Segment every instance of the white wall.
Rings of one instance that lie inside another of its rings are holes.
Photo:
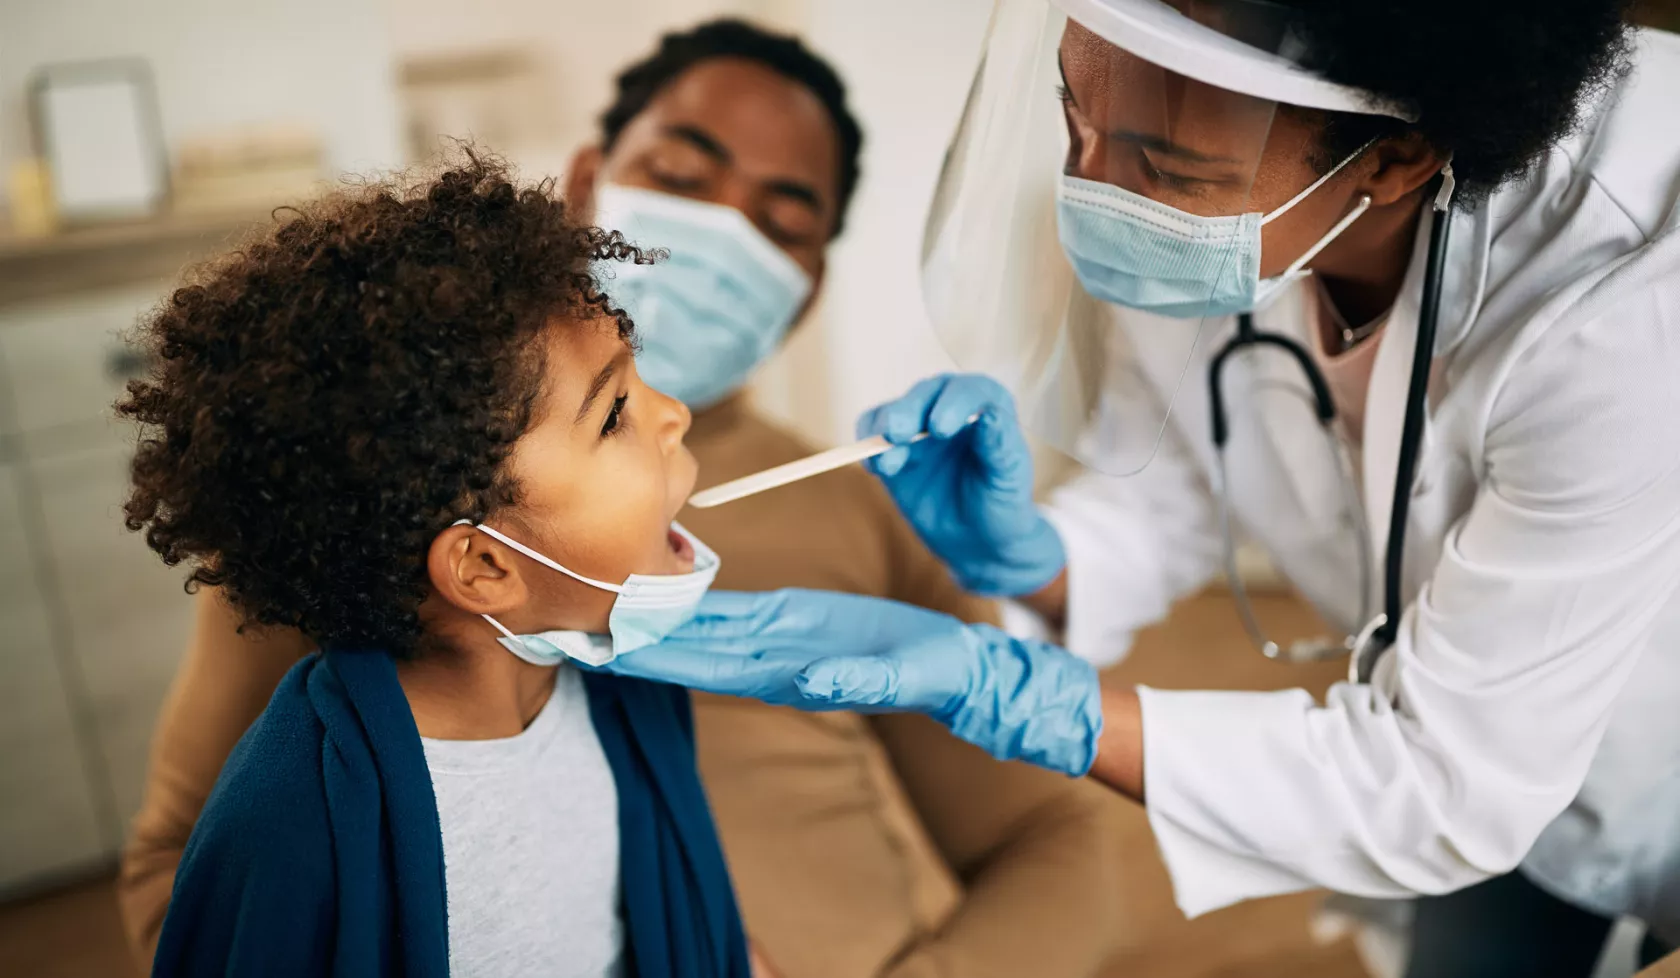
[[[550,111],[556,136],[549,145],[522,144],[513,155],[522,170],[531,175],[560,173],[578,145],[595,137],[595,119],[608,102],[614,76],[626,64],[650,53],[659,34],[715,16],[731,13],[784,29],[795,26],[802,0],[568,0],[376,0],[396,58],[512,48],[531,53],[551,85]],[[510,147],[490,147],[510,154]]]
[[[865,173],[843,237],[835,246],[821,322],[829,414],[827,439],[837,441],[852,438],[854,420],[865,408],[901,393],[925,375],[952,368],[931,329],[921,299],[918,270],[923,223],[946,145],[953,131],[977,61],[991,3],[979,0],[808,0],[805,29],[809,40],[834,62],[849,85],[851,102],[866,131]]]
[[[132,56],[148,59],[156,79],[165,138],[172,147],[185,138],[233,126],[279,122],[311,124],[323,135],[329,165],[340,171],[388,168],[402,163],[400,130],[389,45],[373,0],[0,0],[0,173],[29,151],[26,84],[37,66],[53,62]]]

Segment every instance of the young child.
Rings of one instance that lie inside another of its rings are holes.
[[[658,639],[685,618],[716,571],[716,557],[672,524],[696,477],[684,440],[689,412],[637,378],[630,321],[604,297],[593,274],[596,263],[647,260],[616,235],[575,224],[546,185],[519,187],[499,163],[473,154],[432,181],[367,184],[294,212],[175,292],[140,328],[160,366],[118,405],[142,427],[127,520],[168,563],[190,562],[192,584],[218,586],[249,627],[294,626],[324,650],[297,664],[229,760],[185,851],[154,965],[154,974],[498,976],[746,976],[748,956],[730,884],[694,765],[689,708],[682,690],[577,671],[542,649],[603,658]]]

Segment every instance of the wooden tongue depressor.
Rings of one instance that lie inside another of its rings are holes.
[[[882,436],[877,435],[731,481],[697,493],[690,498],[689,505],[702,509],[714,507],[878,456],[895,447]],[[924,433],[914,436],[912,444],[928,436]]]
[[[700,509],[710,508],[798,481],[880,455],[895,447],[882,436],[877,435],[731,481],[695,494],[689,499],[689,504]],[[924,432],[913,437],[907,444],[914,444],[929,436]],[[979,413],[966,418],[965,425],[978,421]]]

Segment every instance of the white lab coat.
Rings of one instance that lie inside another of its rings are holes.
[[[1680,37],[1641,34],[1634,74],[1597,108],[1582,133],[1548,155],[1532,176],[1455,219],[1426,434],[1410,505],[1402,624],[1371,685],[1336,685],[1321,706],[1304,693],[1142,691],[1148,813],[1182,908],[1192,915],[1246,899],[1316,886],[1377,898],[1450,891],[1517,867],[1557,895],[1604,914],[1633,913],[1680,940],[1680,170]],[[1120,657],[1136,631],[1217,572],[1219,548],[1205,389],[1186,383],[1159,455],[1142,474],[1122,480],[1086,473],[1056,492],[1047,506],[1070,551],[1068,647],[1099,662]],[[1340,494],[1316,428],[1271,423],[1243,393],[1272,378],[1302,386],[1299,372],[1245,364],[1227,379],[1234,428],[1228,458],[1235,522],[1331,621],[1357,629],[1357,566],[1350,528],[1334,520]],[[1362,485],[1378,588],[1420,295],[1425,232],[1376,357],[1363,432]],[[1124,423],[1129,399],[1170,391],[1185,353],[1169,349],[1153,390],[1113,390],[1108,423]],[[1258,315],[1261,327],[1306,336],[1298,293]],[[1148,364],[1150,344],[1184,343],[1182,330],[1134,319],[1124,325]],[[1204,359],[1223,341],[1197,344]]]

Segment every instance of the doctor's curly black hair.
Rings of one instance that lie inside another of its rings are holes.
[[[601,292],[590,266],[598,260],[646,260],[618,235],[574,223],[548,183],[519,185],[503,163],[467,148],[464,160],[431,179],[408,178],[350,187],[284,215],[232,252],[200,269],[139,324],[139,338],[156,363],[148,379],[132,381],[116,410],[141,425],[125,519],[168,564],[192,563],[187,586],[216,585],[248,622],[296,627],[318,642],[412,652],[420,633],[419,607],[427,592],[425,555],[434,536],[459,518],[481,520],[517,496],[503,463],[531,421],[542,375],[540,333],[553,322],[613,318],[621,335],[632,339],[632,323]]]
[[[1527,172],[1553,144],[1570,133],[1580,119],[1582,105],[1614,83],[1627,63],[1629,0],[1281,0],[1296,11],[1296,24],[1308,48],[1307,64],[1333,80],[1379,93],[1418,112],[1415,125],[1374,116],[1330,114],[1325,131],[1320,162],[1325,170],[1373,138],[1414,131],[1438,151],[1451,152],[1460,195],[1470,201]]]

